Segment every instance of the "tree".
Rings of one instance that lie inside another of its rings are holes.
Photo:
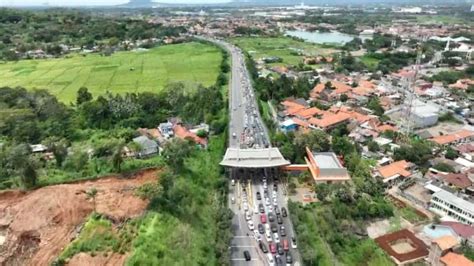
[[[123,143],[119,143],[116,148],[112,155],[112,163],[114,168],[116,172],[121,172],[121,166],[123,162],[124,161],[122,152],[124,147],[124,145]]]
[[[57,138],[52,137],[48,139],[47,139],[45,144],[51,151],[56,161],[56,165],[59,169],[62,165],[67,156],[68,152],[69,143],[66,139],[62,139],[58,140]]]
[[[305,148],[308,147],[311,151],[320,152],[324,152],[329,151],[330,147],[331,147],[328,134],[320,130],[313,130],[307,133],[301,133],[299,132],[296,134],[293,142],[297,149],[297,154],[305,154]]]
[[[455,170],[451,165],[444,163],[439,163],[435,165],[434,164],[433,168],[440,171],[444,172],[448,172],[453,173],[455,172]]]
[[[91,93],[89,93],[87,88],[85,87],[81,87],[77,92],[76,104],[79,105],[80,105],[83,103],[91,101],[93,98]]]
[[[347,136],[339,137],[337,136],[333,138],[332,144],[332,148],[333,150],[336,154],[346,156],[354,152],[356,152],[356,148],[354,144],[352,144],[352,140],[351,142]]]
[[[11,171],[13,173],[19,176],[22,184],[26,188],[31,188],[35,186],[37,182],[37,175],[36,170],[35,163],[31,155],[31,149],[29,145],[25,143],[23,143],[15,146],[11,147],[7,155],[7,166]]]
[[[202,129],[198,130],[196,134],[197,136],[202,138],[206,138],[208,134],[207,131],[206,131]]]
[[[91,188],[91,189],[86,192],[86,194],[88,198],[93,200],[93,207],[95,213],[96,211],[96,197],[98,192],[96,188],[94,187]]]
[[[448,159],[454,160],[455,159],[459,156],[458,152],[451,147],[448,147],[446,150],[445,157]]]
[[[345,94],[344,93],[340,95],[340,100],[341,102],[345,102],[350,98]]]
[[[384,113],[385,112],[382,106],[381,106],[379,98],[374,96],[369,101],[367,105],[368,108],[374,111],[375,115],[380,116],[382,116]]]
[[[380,150],[380,148],[377,142],[376,142],[372,140],[370,140],[367,145],[368,146],[368,150],[372,152],[376,152]]]
[[[192,149],[192,144],[188,141],[177,138],[173,138],[173,139],[165,144],[163,148],[163,157],[165,161],[170,168],[176,172],[183,168],[185,159],[189,157],[191,153]]]

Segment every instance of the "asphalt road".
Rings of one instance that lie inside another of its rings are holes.
[[[230,185],[229,206],[235,215],[232,221],[233,238],[231,242],[231,265],[269,265],[267,255],[262,252],[252,230],[250,230],[245,215],[244,204],[247,203],[255,229],[260,222],[261,213],[253,211],[263,202],[265,209],[265,214],[275,211],[272,196],[273,184],[279,172],[274,169],[230,169],[230,176],[236,183]],[[203,38],[222,46],[230,52],[232,61],[231,68],[229,103],[230,116],[229,127],[229,146],[233,148],[258,148],[271,147],[268,131],[263,122],[259,112],[257,103],[248,72],[245,65],[245,58],[240,49],[228,43],[219,40]],[[285,192],[285,185],[278,182],[278,187],[276,197],[277,208],[285,207],[287,210],[287,198]],[[279,238],[286,238],[289,242],[295,234],[289,217],[282,217],[287,236]],[[267,179],[268,191],[271,202],[270,206],[265,205],[263,196],[264,192],[262,180],[265,175]],[[298,250],[290,248],[290,252],[293,259],[293,265],[299,265],[300,257]],[[245,261],[243,253],[246,249],[251,254],[251,261]],[[262,234],[262,241],[269,250],[269,244]],[[256,191],[261,192],[262,200],[257,200]],[[280,265],[286,265],[285,254],[281,258],[284,263]],[[275,220],[274,224],[280,227]],[[244,189],[246,194],[244,199]]]

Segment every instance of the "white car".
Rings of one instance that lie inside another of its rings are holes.
[[[268,207],[269,206],[271,205],[270,200],[269,198],[265,198],[265,203]]]
[[[244,211],[248,211],[249,207],[248,209],[248,205],[245,201],[243,205]]]
[[[272,195],[273,199],[276,199],[277,198],[277,194],[273,189],[273,191]]]
[[[248,227],[252,232],[255,228],[254,227],[254,224],[252,220],[249,220],[248,223]]]
[[[278,233],[274,233],[273,236],[275,243],[280,243],[280,241]]]
[[[274,261],[273,254],[269,253],[267,253],[267,260],[270,266],[274,266],[275,265]]]
[[[273,200],[273,205],[276,206],[278,205],[277,200],[275,197]]]
[[[266,230],[265,235],[267,242],[271,242],[273,241],[271,236],[271,232],[270,230]]]
[[[235,180],[233,178],[231,181],[231,185],[234,186],[235,186]]]
[[[293,236],[291,239],[291,247],[294,249],[298,248],[297,247],[296,240]]]
[[[262,239],[261,235],[259,234],[258,230],[254,230],[254,237],[257,242],[261,241]]]
[[[249,211],[245,212],[245,217],[247,221],[251,220],[252,218],[249,212],[247,212]]]

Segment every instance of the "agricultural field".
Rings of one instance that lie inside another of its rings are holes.
[[[102,95],[107,91],[117,93],[150,91],[157,92],[170,82],[182,82],[189,86],[194,86],[200,83],[206,86],[214,84],[218,75],[221,58],[221,54],[218,48],[200,43],[193,42],[181,44],[163,46],[144,51],[135,51],[119,52],[109,56],[103,56],[96,54],[90,54],[86,56],[77,55],[67,58],[32,60],[25,60],[0,64],[0,86],[20,86],[30,89],[46,89],[56,96],[65,103],[74,102],[77,90],[81,87],[87,87],[94,96]]]
[[[329,55],[338,51],[338,50],[331,48],[325,48],[321,45],[300,41],[287,37],[240,37],[229,40],[233,43],[237,45],[246,51],[256,60],[265,57],[276,56],[283,59],[283,63],[276,63],[271,65],[295,65],[303,61],[303,55],[313,56],[320,55]]]

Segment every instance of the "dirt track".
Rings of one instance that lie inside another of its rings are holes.
[[[104,214],[116,221],[140,215],[146,207],[146,202],[133,195],[135,187],[156,180],[157,170],[148,170],[139,173],[130,178],[106,177],[92,181],[86,181],[78,183],[57,185],[41,188],[30,192],[12,191],[0,192],[0,265],[49,265],[61,251],[74,237],[77,233],[77,229],[82,225],[88,215],[92,212],[94,207],[93,202],[85,193],[92,188],[97,188],[96,205],[97,212]],[[102,265],[124,261],[124,257],[114,257],[107,259],[89,259],[86,254],[77,254],[78,258],[73,258],[72,262],[81,262],[89,261],[88,265]]]

